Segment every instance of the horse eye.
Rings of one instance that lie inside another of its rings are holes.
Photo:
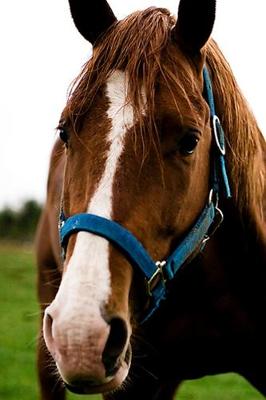
[[[199,140],[198,136],[194,133],[188,133],[190,134],[186,134],[181,140],[179,144],[179,149],[182,155],[189,155],[193,154],[194,151],[199,141]]]
[[[67,145],[68,143],[68,134],[66,130],[67,129],[61,128],[59,128],[59,136],[62,141]]]

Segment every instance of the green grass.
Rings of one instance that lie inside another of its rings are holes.
[[[230,373],[231,374],[215,375],[217,376],[207,377],[192,381],[187,381],[182,385],[177,397],[178,400],[262,400],[265,398],[260,394],[240,376],[236,374]]]
[[[0,398],[9,400],[14,399],[36,399],[35,357],[34,353],[35,349],[35,341],[37,330],[38,309],[36,304],[34,291],[35,281],[33,269],[33,260],[32,253],[26,249],[22,250],[15,247],[4,246],[0,248],[0,341]]]
[[[0,245],[0,400],[37,400],[38,396],[35,362],[35,351],[39,310],[36,303],[35,288],[35,270],[34,259],[31,249]],[[187,382],[182,385],[177,400],[261,400],[265,398],[259,394],[242,378],[234,374],[226,374]],[[81,396],[69,395],[68,400],[75,400],[87,398],[91,400],[99,400],[101,396]]]

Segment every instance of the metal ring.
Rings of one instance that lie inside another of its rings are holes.
[[[223,133],[222,127],[219,119],[216,114],[215,116],[214,114],[212,121],[213,125],[213,129],[215,141],[218,148],[221,154],[221,155],[225,156],[226,152],[225,149],[225,145],[220,143],[220,139],[217,127],[217,124],[219,124],[219,129],[221,129]]]
[[[214,203],[216,209],[218,207],[219,199],[218,193],[213,189],[211,189],[209,193],[208,203],[209,207],[211,203]]]

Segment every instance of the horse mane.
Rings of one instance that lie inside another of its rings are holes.
[[[245,210],[258,209],[263,220],[265,195],[266,165],[266,143],[253,114],[246,100],[241,92],[233,75],[231,68],[214,40],[210,40],[206,48],[206,59],[211,72],[217,111],[219,117],[226,135],[229,170],[234,196],[241,211]]]
[[[64,121],[71,120],[74,127],[78,127],[89,111],[98,92],[104,85],[109,76],[116,70],[124,70],[130,78],[127,90],[127,101],[132,103],[135,121],[142,128],[137,131],[149,136],[152,143],[158,143],[158,134],[156,125],[155,104],[156,84],[160,75],[172,93],[174,87],[181,91],[188,103],[196,103],[201,94],[196,84],[192,86],[189,96],[184,90],[184,81],[189,81],[189,87],[194,79],[189,64],[189,59],[179,61],[170,43],[171,31],[176,22],[174,17],[166,9],[151,7],[143,11],[138,11],[118,22],[103,36],[94,48],[92,57],[84,66],[80,74],[74,82],[70,92],[68,101],[62,117]],[[239,89],[230,67],[213,39],[209,41],[204,50],[207,64],[211,72],[217,108],[217,113],[223,125],[227,142],[230,176],[235,200],[240,210],[258,207],[263,211],[263,199],[265,187],[265,142],[252,113]],[[144,120],[143,107],[148,107],[149,111]],[[178,76],[176,74],[178,61]]]

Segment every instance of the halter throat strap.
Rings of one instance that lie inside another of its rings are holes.
[[[61,246],[65,251],[69,239],[72,234],[82,231],[88,232],[102,237],[109,241],[120,250],[134,267],[138,269],[144,277],[147,287],[147,292],[150,300],[149,305],[142,322],[147,321],[159,307],[162,300],[166,298],[167,288],[167,283],[173,279],[181,267],[200,251],[202,250],[210,237],[221,223],[223,219],[223,215],[218,206],[218,198],[219,192],[223,191],[226,197],[231,197],[231,193],[225,163],[225,145],[224,134],[218,118],[215,113],[214,99],[211,82],[207,68],[204,67],[203,75],[205,96],[210,108],[213,135],[216,148],[212,176],[211,188],[208,202],[195,223],[187,234],[168,258],[163,261],[154,261],[140,242],[130,231],[116,222],[97,215],[83,213],[74,215],[66,219],[62,209],[60,214],[59,227]]]

